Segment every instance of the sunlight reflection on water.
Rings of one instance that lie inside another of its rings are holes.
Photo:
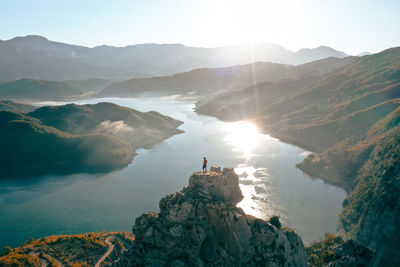
[[[250,160],[253,151],[264,137],[265,135],[259,133],[257,127],[253,123],[241,121],[236,123],[231,123],[226,126],[226,130],[227,134],[223,140],[233,147],[233,151],[238,151],[242,153],[243,157],[246,161]]]
[[[240,185],[244,198],[237,206],[241,208],[248,214],[250,214],[259,218],[268,218],[277,213],[279,209],[272,201],[267,201],[271,199],[271,189],[267,187],[268,171],[266,168],[255,168],[252,163],[251,158],[257,156],[254,152],[255,148],[263,142],[268,142],[269,136],[259,132],[257,128],[253,123],[245,121],[239,121],[241,122],[231,123],[226,126],[226,136],[223,140],[231,146],[233,151],[240,153],[240,157],[244,158],[244,163],[237,166],[235,169],[240,178]]]

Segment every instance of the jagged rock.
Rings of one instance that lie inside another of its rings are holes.
[[[218,166],[214,166],[216,165],[212,166],[211,167],[210,171],[217,172],[221,173],[219,172],[221,172],[221,168]]]
[[[327,265],[330,267],[350,267],[369,266],[375,254],[373,251],[364,246],[358,242],[353,240],[349,240],[344,243],[336,247],[334,251],[336,259]]]
[[[168,195],[159,202],[160,212],[153,212],[141,215],[135,222],[133,229],[136,238],[131,249],[124,254],[116,265],[121,266],[307,266],[307,256],[301,239],[292,229],[284,229],[280,230],[266,221],[245,214],[242,209],[235,206],[243,198],[238,181],[238,177],[232,168],[225,168],[221,171],[220,167],[212,167],[212,171],[195,173],[190,177],[189,186],[179,192]]]

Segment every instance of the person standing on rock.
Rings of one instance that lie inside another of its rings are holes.
[[[203,165],[202,169],[203,171],[207,171],[207,162],[208,162],[205,156],[203,159]]]

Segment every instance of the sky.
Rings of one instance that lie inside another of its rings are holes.
[[[50,40],[93,47],[104,44],[118,46],[123,46],[141,43],[180,43],[190,46],[211,47],[257,43],[275,43],[294,51],[306,47],[310,48],[326,45],[353,55],[367,51],[375,53],[393,46],[400,46],[400,0],[247,0],[243,1],[233,0],[104,0],[0,0],[0,40],[7,40],[17,36],[34,35],[42,35]]]

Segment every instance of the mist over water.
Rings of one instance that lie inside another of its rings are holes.
[[[239,205],[245,212],[267,220],[272,215],[279,215],[283,224],[296,229],[306,243],[321,238],[327,232],[335,232],[337,224],[337,215],[341,209],[341,203],[347,194],[341,188],[326,184],[322,180],[306,177],[294,165],[307,156],[308,151],[282,142],[267,135],[258,133],[256,126],[248,122],[224,123],[215,118],[196,114],[193,110],[194,101],[187,99],[179,99],[172,97],[158,97],[156,98],[110,98],[76,101],[77,104],[95,103],[107,101],[143,111],[155,110],[185,122],[180,128],[185,131],[148,150],[141,149],[131,164],[125,169],[106,174],[81,174],[61,176],[50,176],[12,181],[0,181],[0,246],[17,246],[32,236],[36,238],[47,235],[80,233],[93,231],[130,230],[136,217],[145,212],[158,210],[158,201],[167,194],[178,191],[187,185],[189,176],[195,171],[200,170],[203,156],[207,157],[210,166],[214,164],[224,167],[234,167],[240,178],[240,184],[245,198]],[[121,121],[114,125],[105,121],[98,130],[120,129],[120,134],[130,134]]]

